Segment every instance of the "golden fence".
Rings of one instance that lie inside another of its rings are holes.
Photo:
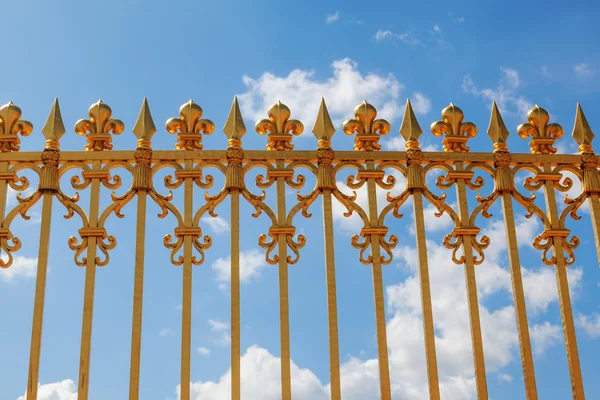
[[[463,110],[451,104],[442,111],[442,119],[430,125],[432,134],[443,137],[444,152],[423,152],[418,144],[422,131],[408,101],[400,131],[406,142],[407,151],[380,151],[379,138],[392,130],[388,122],[378,118],[374,106],[364,101],[354,109],[355,118],[343,123],[343,132],[354,136],[354,151],[333,151],[330,142],[335,129],[323,100],[312,131],[318,140],[316,151],[293,150],[292,137],[303,132],[302,122],[291,119],[290,109],[278,101],[268,111],[268,118],[256,123],[256,132],[267,136],[267,150],[242,150],[242,136],[247,132],[235,98],[223,130],[229,140],[226,150],[202,150],[202,136],[213,133],[215,124],[202,116],[202,108],[191,100],[181,106],[178,117],[167,120],[166,131],[177,135],[176,150],[152,150],[151,141],[156,129],[145,98],[133,132],[139,138],[134,151],[112,151],[112,136],[124,132],[124,123],[112,117],[111,108],[100,101],[90,106],[88,118],[77,121],[74,132],[86,138],[85,152],[61,152],[58,144],[65,131],[57,100],[42,131],[47,140],[43,152],[19,152],[20,137],[31,134],[34,126],[21,118],[21,110],[11,102],[0,108],[0,244],[3,255],[0,266],[9,269],[22,242],[11,233],[11,224],[18,215],[24,218],[35,203],[42,201],[41,226],[26,399],[37,399],[52,202],[59,201],[67,210],[66,218],[77,216],[82,222],[78,237],[71,237],[67,244],[75,253],[75,264],[86,268],[78,386],[78,399],[87,400],[96,267],[108,265],[110,251],[118,244],[105,228],[106,219],[113,213],[122,218],[121,208],[137,197],[137,213],[129,399],[139,399],[139,388],[146,219],[146,206],[148,197],[162,209],[161,218],[171,213],[178,221],[173,233],[164,236],[164,244],[171,252],[170,262],[183,268],[182,296],[181,399],[190,399],[190,380],[192,267],[204,262],[204,252],[211,247],[211,236],[203,235],[199,220],[206,215],[215,216],[215,208],[229,196],[231,235],[231,399],[240,399],[240,201],[248,201],[255,209],[255,217],[265,212],[272,226],[257,242],[265,250],[267,263],[278,265],[279,292],[282,399],[291,399],[290,351],[288,297],[288,265],[296,263],[307,238],[295,232],[294,219],[299,213],[310,217],[309,208],[320,198],[322,202],[329,344],[330,391],[332,399],[341,399],[333,217],[332,204],[335,200],[345,206],[347,216],[357,213],[365,226],[350,241],[358,249],[361,262],[372,266],[380,388],[381,399],[391,399],[382,271],[382,266],[390,263],[398,240],[383,223],[387,215],[400,218],[399,208],[412,197],[421,294],[429,398],[440,399],[426,243],[424,200],[452,219],[454,227],[442,243],[451,250],[453,263],[464,265],[477,394],[479,399],[488,399],[475,270],[475,266],[481,264],[490,241],[475,224],[477,216],[490,217],[489,208],[500,198],[502,207],[526,395],[527,399],[538,399],[513,208],[514,201],[530,216],[538,217],[545,227],[532,245],[541,252],[544,263],[555,270],[573,398],[585,399],[566,269],[576,259],[573,252],[580,242],[565,226],[568,217],[579,219],[577,211],[587,199],[600,260],[600,210],[598,160],[591,147],[592,132],[578,104],[573,136],[579,145],[580,155],[558,155],[553,143],[564,135],[561,125],[549,122],[549,113],[536,105],[527,115],[528,121],[518,127],[518,136],[530,139],[531,154],[512,154],[505,145],[509,133],[494,102],[487,132],[494,145],[493,153],[471,153],[466,143],[478,133],[475,125],[464,121]],[[224,187],[215,195],[206,195],[201,208],[193,208],[193,186],[209,189],[215,178],[203,172],[206,167],[215,169],[224,175]],[[117,167],[131,173],[132,185],[121,197],[113,194],[108,208],[100,210],[101,185],[112,190],[122,185],[120,177],[110,172]],[[369,209],[362,209],[355,197],[343,193],[336,185],[336,174],[344,168],[353,171],[346,184],[352,189],[367,188]],[[152,178],[164,167],[175,171],[163,180],[167,189],[183,188],[183,211],[172,203],[172,194],[164,195],[156,192]],[[258,175],[254,184],[262,190],[276,185],[276,210],[265,204],[265,192],[253,194],[244,182],[248,170],[261,167],[267,173]],[[434,185],[443,190],[456,188],[457,210],[429,189],[425,173],[437,169],[442,172]],[[6,212],[8,187],[20,193],[29,188],[25,170],[39,175],[39,186],[30,196],[17,198],[17,206]],[[285,188],[301,189],[306,179],[296,171],[301,168],[315,175],[316,185],[307,195],[298,194],[294,205],[286,206]],[[70,198],[61,188],[61,178],[70,170],[81,171],[69,180],[75,191],[89,190],[89,210],[79,204],[79,193]],[[536,204],[534,195],[524,195],[516,188],[514,176],[517,171],[529,171],[523,187],[531,193],[543,189],[546,202],[545,210]],[[405,186],[396,197],[388,193],[386,206],[378,210],[376,190],[390,190],[398,184],[390,169],[405,177]],[[581,182],[582,191],[577,198],[565,197],[566,207],[559,209],[555,191],[567,192],[574,184],[564,173],[574,174]],[[470,210],[468,198],[484,186],[484,175],[495,182],[491,195],[476,197],[477,205]]]

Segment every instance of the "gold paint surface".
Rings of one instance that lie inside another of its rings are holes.
[[[1,268],[10,268],[22,244],[10,229],[16,217],[28,219],[28,211],[41,200],[42,208],[26,400],[37,398],[41,360],[42,332],[53,197],[66,209],[66,217],[82,219],[78,237],[71,237],[67,244],[75,253],[74,261],[85,275],[78,387],[78,400],[87,400],[91,376],[90,360],[96,268],[110,264],[109,252],[118,244],[104,226],[109,216],[123,217],[122,208],[137,196],[129,399],[139,400],[145,239],[147,199],[159,205],[161,219],[171,213],[177,223],[164,238],[171,264],[182,267],[181,399],[190,400],[191,367],[192,267],[202,264],[213,239],[203,233],[204,217],[215,217],[218,205],[230,198],[231,268],[231,397],[237,400],[241,397],[240,254],[240,201],[246,201],[254,210],[254,218],[265,214],[271,225],[257,240],[268,263],[278,267],[282,399],[290,400],[292,391],[290,340],[289,267],[297,262],[307,239],[293,219],[299,214],[310,218],[309,208],[321,197],[323,203],[325,288],[327,296],[329,363],[332,399],[341,399],[333,209],[335,200],[343,207],[346,218],[356,213],[363,221],[362,229],[351,237],[351,246],[359,250],[359,262],[372,267],[379,373],[380,398],[390,400],[391,389],[386,330],[383,266],[391,263],[398,239],[383,221],[389,212],[400,219],[399,209],[412,195],[422,307],[429,395],[433,400],[440,397],[425,230],[424,201],[428,201],[439,213],[450,216],[455,226],[441,244],[452,250],[451,261],[464,267],[477,395],[480,400],[488,397],[475,268],[485,268],[484,253],[491,243],[489,237],[479,237],[478,216],[489,217],[489,208],[498,200],[502,205],[526,399],[537,400],[537,392],[512,200],[530,215],[539,218],[544,226],[532,245],[542,252],[542,261],[555,269],[573,398],[585,399],[566,270],[574,262],[579,240],[566,226],[566,218],[581,219],[578,210],[588,200],[597,253],[600,262],[600,165],[592,145],[594,134],[578,103],[572,136],[579,146],[579,154],[557,154],[554,145],[565,134],[560,124],[549,122],[549,112],[536,105],[515,132],[530,140],[531,154],[510,154],[507,143],[509,132],[494,102],[487,132],[493,143],[493,152],[470,153],[467,144],[477,134],[477,126],[464,120],[464,112],[452,103],[442,110],[442,119],[429,125],[433,135],[441,137],[444,152],[423,152],[418,141],[423,134],[409,100],[400,129],[407,151],[380,151],[379,138],[391,132],[390,123],[377,117],[377,110],[365,100],[354,109],[354,116],[340,126],[345,133],[354,136],[354,151],[335,150],[331,140],[336,130],[322,98],[312,132],[316,138],[316,150],[293,150],[292,138],[304,132],[303,122],[291,118],[291,110],[279,101],[266,111],[267,118],[256,123],[255,131],[266,136],[267,150],[243,150],[242,139],[247,130],[235,97],[223,129],[227,139],[227,149],[203,150],[202,137],[215,131],[212,121],[202,118],[202,108],[191,100],[180,106],[179,116],[166,122],[167,131],[177,135],[175,150],[153,150],[150,143],[157,130],[145,98],[132,130],[137,139],[137,149],[113,151],[113,136],[124,132],[124,122],[113,118],[111,108],[100,100],[89,108],[88,117],[75,123],[75,132],[86,137],[85,151],[59,152],[65,129],[57,98],[41,131],[47,141],[40,152],[19,152],[21,140],[33,132],[33,125],[21,118],[22,110],[11,102],[0,107],[0,230]],[[546,205],[544,211],[514,183],[515,170],[528,169],[534,174],[523,185],[529,192],[544,191]],[[208,167],[226,181],[216,196],[205,194],[198,209],[194,209],[193,189],[211,189],[215,178],[203,171]],[[353,169],[346,183],[354,191],[365,187],[369,203],[361,206],[355,194],[344,194],[338,187],[340,169]],[[399,185],[387,169],[392,169],[406,177],[406,187],[397,197],[387,193],[387,204],[378,209],[378,190],[390,191]],[[262,169],[254,181],[261,191],[275,186],[276,208],[271,209],[267,191],[255,194],[247,186],[247,172],[255,168]],[[467,199],[470,192],[483,188],[481,173],[494,181],[494,191],[486,197],[477,196],[477,204],[471,211]],[[566,207],[559,212],[555,191],[568,192],[575,179],[581,183],[581,194],[565,198]],[[163,196],[154,189],[156,171],[166,167],[173,170],[163,183],[172,193]],[[286,189],[301,190],[307,178],[315,180],[315,188],[306,195],[299,194],[287,209]],[[121,178],[111,172],[115,167],[131,175],[132,186],[122,195],[113,194],[121,185]],[[443,193],[435,196],[425,174],[435,169],[445,171],[434,183]],[[457,191],[457,206],[447,204],[444,193],[454,185]],[[30,184],[23,170],[39,176],[39,184],[24,196]],[[21,193],[15,204],[7,201],[8,188]],[[89,207],[78,204],[80,191],[89,193]],[[174,197],[183,195],[183,211],[171,203]],[[61,189],[68,184],[77,193],[70,198]],[[110,196],[109,206],[101,211],[100,204],[104,196]],[[69,181],[63,173],[76,169],[77,173]],[[576,176],[566,179],[565,171]]]

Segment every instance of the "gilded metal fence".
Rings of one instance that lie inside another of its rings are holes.
[[[265,212],[272,226],[257,241],[265,251],[267,263],[278,265],[279,291],[282,399],[291,399],[290,348],[288,300],[288,266],[297,262],[307,238],[295,232],[295,217],[300,213],[309,218],[311,204],[322,200],[329,342],[330,397],[341,399],[333,219],[332,202],[341,202],[349,216],[358,213],[365,227],[351,239],[351,245],[359,250],[360,262],[372,266],[380,388],[381,399],[391,399],[382,268],[391,261],[398,238],[389,232],[384,220],[389,213],[400,219],[399,207],[412,198],[430,399],[440,399],[428,265],[424,211],[425,200],[452,219],[454,227],[442,243],[451,250],[453,263],[464,265],[477,393],[479,400],[488,398],[475,272],[490,241],[475,224],[477,216],[490,217],[489,208],[499,199],[502,206],[526,395],[527,399],[538,399],[515,225],[514,202],[543,223],[544,230],[534,240],[533,246],[542,252],[543,263],[555,269],[573,397],[582,400],[584,396],[566,269],[575,260],[573,252],[580,242],[565,226],[568,217],[579,219],[577,212],[585,201],[589,202],[596,246],[600,260],[600,188],[597,157],[592,149],[592,132],[578,104],[573,135],[579,146],[580,155],[556,154],[555,141],[563,136],[563,127],[549,121],[549,112],[535,105],[517,131],[522,138],[530,138],[531,154],[512,154],[505,145],[509,133],[494,103],[487,132],[495,149],[490,153],[471,153],[466,143],[478,133],[475,125],[464,121],[463,111],[452,103],[442,111],[442,119],[430,125],[432,134],[443,137],[444,152],[422,152],[419,142],[422,131],[408,101],[400,131],[406,142],[406,152],[380,151],[379,138],[391,131],[390,123],[377,117],[376,109],[366,101],[354,108],[355,117],[343,123],[343,132],[354,137],[354,151],[333,151],[330,142],[335,129],[323,100],[312,130],[318,141],[316,151],[295,151],[291,139],[305,130],[301,122],[290,118],[290,109],[278,101],[268,111],[268,117],[256,123],[256,132],[267,136],[267,150],[243,150],[241,141],[247,131],[235,98],[223,130],[229,140],[226,150],[203,150],[202,137],[214,132],[215,124],[202,116],[202,108],[191,100],[181,106],[178,117],[167,120],[166,131],[177,135],[176,150],[152,150],[151,141],[156,129],[145,98],[133,132],[139,138],[135,151],[112,151],[112,136],[124,132],[124,123],[112,117],[111,108],[100,101],[90,106],[88,118],[75,123],[75,133],[86,137],[85,152],[61,152],[58,144],[65,131],[57,100],[42,131],[47,140],[43,152],[19,152],[20,137],[31,134],[34,126],[21,118],[21,110],[11,102],[0,108],[0,245],[4,254],[0,267],[9,268],[22,242],[11,233],[11,224],[18,215],[24,218],[35,203],[42,201],[41,226],[26,399],[37,399],[52,202],[59,201],[67,210],[66,218],[77,216],[82,222],[78,237],[71,237],[67,245],[75,252],[74,263],[86,269],[78,387],[78,399],[88,399],[95,276],[96,268],[109,264],[109,252],[118,244],[104,226],[111,213],[120,217],[123,206],[137,197],[137,213],[129,399],[139,399],[139,389],[146,220],[146,206],[148,198],[162,209],[161,218],[171,213],[178,222],[172,234],[164,236],[164,244],[171,252],[170,263],[182,267],[181,400],[190,399],[190,380],[192,267],[204,262],[204,252],[211,247],[211,237],[203,235],[199,220],[207,214],[214,217],[216,207],[229,196],[231,209],[231,398],[240,399],[240,201],[247,201],[256,209],[255,217]],[[110,171],[116,168],[126,169],[132,176],[131,188],[121,196],[113,195],[108,208],[100,209],[101,186],[114,190],[121,185],[121,179]],[[212,188],[214,179],[203,170],[212,167],[224,175],[224,188],[214,196],[206,194],[202,207],[193,209],[193,187]],[[369,208],[365,209],[336,186],[336,174],[343,169],[354,170],[346,183],[352,190],[367,186]],[[260,189],[276,186],[276,210],[265,204],[265,194],[253,194],[245,184],[246,173],[255,167],[266,170],[254,182]],[[183,211],[173,205],[172,196],[155,191],[153,176],[164,167],[175,171],[163,181],[168,189],[183,188]],[[429,189],[425,173],[437,169],[443,174],[434,182],[442,190],[456,189],[457,210]],[[24,170],[39,174],[39,187],[28,197],[19,196],[15,208],[6,211],[8,187],[20,193],[30,186]],[[285,188],[300,189],[306,184],[299,167],[314,173],[317,185],[306,195],[298,194],[296,204],[286,205]],[[67,196],[61,188],[61,178],[70,170],[81,171],[68,182],[77,191],[89,190],[89,209],[79,203],[79,195]],[[514,184],[517,171],[528,171],[533,175],[525,180],[524,188],[531,193],[544,189],[546,210],[535,204],[535,196],[522,194]],[[569,172],[581,181],[582,192],[577,198],[565,198],[566,206],[562,209],[557,206],[556,191],[566,192],[574,183],[563,174]],[[376,190],[392,190],[398,184],[390,169],[404,176],[406,185],[398,196],[388,194],[386,206],[378,210]],[[495,182],[492,193],[484,197],[477,195],[475,207],[469,208],[469,192],[483,188],[484,174]]]

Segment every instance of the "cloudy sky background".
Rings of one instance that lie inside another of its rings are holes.
[[[321,96],[325,98],[337,131],[332,141],[334,149],[351,149],[353,140],[342,132],[341,123],[364,98],[371,102],[392,125],[392,132],[381,141],[385,150],[404,150],[404,141],[398,133],[405,99],[410,98],[424,132],[421,142],[425,150],[441,150],[441,141],[426,129],[452,100],[481,131],[470,143],[472,151],[490,152],[493,144],[485,134],[492,100],[496,100],[511,134],[508,143],[512,152],[528,152],[527,142],[516,135],[516,126],[525,120],[526,111],[537,103],[565,128],[566,137],[556,143],[560,153],[576,153],[577,146],[570,136],[578,100],[594,130],[600,125],[595,110],[600,109],[600,54],[596,43],[598,8],[593,2],[532,4],[521,2],[452,2],[327,3],[106,1],[53,3],[23,1],[3,5],[4,45],[0,102],[14,101],[36,128],[31,136],[23,140],[22,151],[41,151],[45,142],[40,130],[57,95],[68,131],[61,143],[62,150],[82,150],[85,141],[71,130],[77,119],[86,117],[89,105],[101,98],[126,125],[126,131],[114,140],[115,149],[135,149],[136,137],[131,133],[143,96],[147,96],[158,131],[152,141],[155,149],[174,149],[175,137],[165,132],[164,121],[177,115],[179,106],[192,97],[218,127],[213,135],[204,138],[205,149],[223,149],[227,140],[221,131],[234,95],[238,95],[248,132],[243,139],[245,149],[263,149],[267,140],[253,132],[254,122],[265,117],[267,108],[279,98],[306,125],[306,132],[293,140],[297,149],[316,149],[316,141],[311,131]],[[106,228],[119,241],[109,264],[97,273],[89,399],[126,399],[128,392],[135,212],[135,200],[125,208],[126,219],[110,218]],[[158,208],[149,201],[142,348],[141,399],[176,399],[179,377],[181,298],[181,268],[172,266],[161,238],[175,227],[175,218],[157,219]],[[64,210],[54,203],[39,391],[39,400],[69,400],[76,399],[84,270],[76,266],[66,241],[81,227],[75,219],[64,221]],[[218,209],[220,219],[202,219],[202,227],[214,242],[203,265],[194,269],[193,294],[192,379],[194,400],[229,398],[229,205],[226,200]],[[268,231],[267,218],[252,219],[250,206],[242,203],[242,393],[244,399],[280,399],[277,269],[264,263],[264,253],[257,245],[257,235]],[[290,300],[292,375],[294,399],[328,399],[328,354],[321,209],[318,201],[309,220],[299,216],[293,222],[308,238],[299,263],[290,268]],[[343,396],[346,400],[378,398],[377,354],[370,268],[358,263],[358,251],[350,247],[350,236],[361,231],[357,218],[343,219],[340,206],[336,207],[335,232]],[[388,342],[394,399],[426,399],[427,393],[420,299],[410,202],[402,219],[387,218],[386,223],[400,238],[393,263],[384,269]],[[453,229],[448,218],[437,219],[428,205],[426,217],[437,353],[443,399],[475,399],[475,390],[463,268],[452,263],[440,240]],[[496,204],[493,219],[476,221],[492,241],[485,263],[476,269],[490,399],[525,398],[501,210]],[[532,238],[543,230],[538,220],[527,220],[515,205],[525,288],[539,394],[542,399],[569,399],[570,385],[553,270],[542,265],[540,253],[531,247]],[[14,220],[13,231],[24,242],[13,267],[0,273],[0,400],[20,400],[25,393],[35,280],[40,205],[35,206],[30,221]],[[587,207],[580,222],[568,222],[582,240],[569,275],[586,397],[599,399],[600,275]],[[203,191],[196,189],[195,207],[202,205]],[[109,205],[109,190],[103,189],[102,207]],[[161,179],[168,171],[157,177],[159,191],[166,193]],[[489,178],[481,194],[488,194],[493,186]],[[119,192],[127,189],[130,181],[121,170],[124,183]],[[215,172],[215,193],[223,182]],[[181,205],[181,192],[175,192],[174,204]],[[359,191],[359,204],[366,204],[365,192]],[[315,182],[307,175],[306,193]],[[448,192],[448,203],[455,202],[454,190]],[[294,204],[294,192],[288,191],[288,204]],[[81,202],[87,208],[89,197],[83,192]]]

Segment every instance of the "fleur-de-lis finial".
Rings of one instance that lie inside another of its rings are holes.
[[[406,141],[406,145],[407,149],[414,148],[418,148],[419,144],[418,140],[422,133],[422,130],[419,125],[415,115],[411,104],[409,99],[407,99],[404,116],[400,129],[400,134],[404,137]]]
[[[555,141],[563,136],[564,131],[560,124],[554,123],[549,123],[549,113],[544,109],[540,107],[536,104],[527,114],[527,118],[529,122],[521,124],[517,129],[519,136],[523,138],[531,137],[530,145],[531,149],[531,153],[538,154],[552,154],[556,153],[557,149],[553,147]]]
[[[322,98],[321,101],[319,111],[314,125],[312,131],[318,140],[318,147],[330,147],[330,142],[331,138],[335,132],[335,129],[330,117],[325,103],[324,98]]]
[[[289,119],[291,115],[290,109],[284,104],[278,101],[268,109],[268,119],[263,119],[257,122],[255,126],[256,132],[262,135],[268,133],[268,142],[266,146],[267,150],[276,150],[280,151],[287,150],[293,150],[294,147],[291,143],[292,137],[299,135],[303,132],[304,128],[303,124],[299,121],[294,119]]]
[[[58,98],[55,98],[53,105],[47,120],[45,124],[42,129],[42,133],[45,135],[46,141],[45,148],[49,150],[59,150],[59,141],[66,131],[63,122],[58,100]]]
[[[100,100],[96,103],[92,104],[88,111],[89,119],[82,119],[78,121],[75,126],[75,132],[81,136],[85,135],[87,142],[84,150],[91,151],[98,151],[109,150],[113,149],[112,142],[111,132],[116,135],[121,134],[124,130],[124,125],[122,121],[117,119],[111,119],[112,109]]]
[[[237,99],[237,95],[233,101],[227,120],[223,128],[223,132],[225,133],[228,138],[228,145],[231,147],[241,147],[241,139],[247,131],[242,117]]]
[[[572,136],[576,141],[578,143],[580,152],[585,151],[592,151],[592,141],[594,137],[594,134],[590,127],[584,114],[579,103],[577,103],[575,123],[573,129]]]
[[[464,116],[463,111],[452,103],[442,110],[442,120],[432,123],[430,128],[432,133],[436,136],[440,136],[445,135],[443,142],[443,148],[445,152],[468,152],[469,148],[466,144],[468,140],[477,135],[477,128],[472,122],[463,122]]]
[[[203,112],[200,106],[191,99],[181,106],[179,110],[180,118],[170,118],[166,123],[166,128],[168,132],[173,134],[177,133],[177,140],[176,149],[181,150],[200,150],[203,148],[202,141],[202,134],[209,135],[214,132],[215,127],[213,122],[207,119],[201,119]]]
[[[20,140],[16,134],[21,134],[21,136],[28,136],[33,130],[33,126],[30,122],[20,119],[22,113],[20,108],[11,101],[0,108],[0,150],[3,152],[19,151],[20,147]]]
[[[488,135],[494,143],[494,149],[506,149],[506,141],[509,135],[509,131],[506,127],[499,110],[494,100],[492,104],[491,116],[487,132]]]
[[[157,130],[153,121],[146,97],[144,97],[142,105],[136,122],[132,130],[138,139],[137,146],[139,148],[151,148],[151,139]]]
[[[389,133],[391,129],[390,123],[383,119],[375,119],[377,115],[377,109],[365,101],[354,108],[355,119],[349,119],[343,123],[343,129],[346,134],[352,135],[356,132],[354,149],[358,151],[362,150],[367,151],[380,150],[381,148],[378,142],[380,137]]]

